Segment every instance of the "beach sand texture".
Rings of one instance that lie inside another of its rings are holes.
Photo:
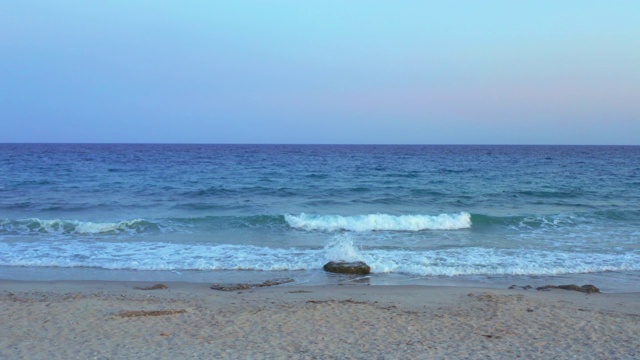
[[[588,294],[556,289],[547,291],[452,287],[400,286],[273,286],[230,291],[219,291],[208,288],[210,284],[167,283],[167,289],[143,290],[139,288],[154,284],[125,282],[26,282],[0,281],[0,359],[351,359],[640,359],[640,294]]]

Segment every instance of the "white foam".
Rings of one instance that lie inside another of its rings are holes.
[[[50,240],[39,242],[18,242],[0,243],[0,266],[67,267],[89,267],[106,269],[159,270],[185,271],[190,270],[246,270],[269,271],[294,270],[320,270],[325,263],[332,260],[363,261],[370,265],[373,273],[398,273],[423,276],[496,275],[549,275],[619,271],[640,270],[640,253],[607,254],[595,253],[574,253],[520,249],[466,248],[434,249],[415,250],[359,247],[347,233],[334,237],[324,248],[277,248],[243,245],[185,244],[154,242],[132,242],[128,243],[84,241],[68,241]]]
[[[348,261],[346,262],[360,261],[364,260],[364,257],[358,248],[354,244],[353,239],[347,235],[341,235],[333,238],[324,248],[326,261]]]
[[[4,230],[23,234],[34,233],[60,234],[95,235],[99,234],[136,233],[144,230],[146,221],[141,219],[137,219],[117,222],[96,222],[73,220],[63,220],[59,219],[47,220],[43,220],[35,218],[12,221],[7,219],[0,220],[0,227]],[[154,224],[148,223],[147,225],[154,226]]]
[[[410,231],[433,230],[451,230],[471,228],[471,215],[465,212],[454,214],[441,214],[436,216],[424,215],[401,215],[373,214],[353,216],[329,215],[308,215],[303,213],[299,215],[285,215],[286,222],[293,228],[308,230],[338,231],[343,230],[359,232],[374,231]]]

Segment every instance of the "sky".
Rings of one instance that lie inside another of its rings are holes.
[[[640,1],[599,0],[409,1],[344,0],[216,1],[67,1],[4,0],[0,2],[0,142],[163,143],[411,144],[613,144],[640,145]]]

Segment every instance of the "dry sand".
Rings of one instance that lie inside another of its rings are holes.
[[[154,283],[108,282],[24,282],[0,281],[0,359],[388,359],[640,359],[640,294],[587,294],[559,289],[548,291],[416,286],[293,286],[289,284],[229,291],[211,290],[209,284],[167,283],[167,289],[141,290]]]

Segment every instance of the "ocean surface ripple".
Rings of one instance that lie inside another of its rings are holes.
[[[496,277],[612,273],[621,279],[638,279],[640,257],[640,146],[457,146],[167,145],[0,144],[0,272],[15,268],[88,268],[142,271],[317,271],[329,260],[364,260],[372,266],[373,276],[447,277],[472,276],[488,279]]]

